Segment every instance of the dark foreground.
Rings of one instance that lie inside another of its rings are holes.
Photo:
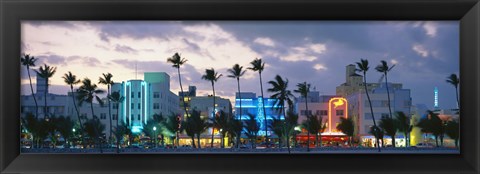
[[[413,147],[403,148],[382,148],[380,153],[377,148],[355,148],[333,147],[324,147],[320,148],[311,148],[309,153],[306,148],[294,148],[290,149],[290,154],[363,154],[375,154],[379,153],[384,154],[458,154],[460,153],[459,149],[442,147],[438,148],[417,148]],[[273,154],[288,154],[289,152],[287,148],[251,149],[237,149],[227,148],[223,149],[217,148],[212,149],[210,148],[199,149],[187,148],[183,148],[169,149],[159,148],[145,149],[125,148],[120,150],[120,154],[200,154],[207,154],[211,153],[218,154],[262,154],[266,153]],[[67,153],[80,154],[78,153],[96,154],[100,153],[100,149],[70,149],[66,148],[60,149],[26,149],[22,148],[21,153],[41,154],[50,153]],[[107,149],[103,149],[103,153],[108,154],[117,154],[116,149],[111,148]]]

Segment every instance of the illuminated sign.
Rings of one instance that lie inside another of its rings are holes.
[[[334,97],[330,99],[328,103],[328,132],[332,133],[332,114],[334,111],[336,116],[337,114],[337,110],[343,109],[344,113],[342,114],[346,117],[344,118],[348,118],[348,102],[345,98],[339,97]],[[339,107],[340,107],[340,109],[336,109]],[[336,129],[335,127],[335,131],[336,133]]]

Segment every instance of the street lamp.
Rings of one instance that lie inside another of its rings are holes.
[[[73,135],[74,139],[75,138],[75,134],[76,130],[75,128],[72,129]],[[71,144],[75,146],[73,139],[71,143]]]
[[[155,145],[154,147],[156,147],[157,144],[156,143],[157,136],[156,135],[156,126],[154,126],[153,128],[154,134],[154,139],[155,137],[154,141]]]

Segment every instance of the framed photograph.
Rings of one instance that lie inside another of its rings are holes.
[[[478,138],[478,66],[479,6],[477,1],[358,1],[180,1],[96,1],[68,1],[1,1],[1,86],[0,90],[1,136],[1,171],[5,173],[104,172],[177,172],[184,173],[220,171],[224,173],[303,173],[307,172],[352,173],[418,172],[479,173]]]

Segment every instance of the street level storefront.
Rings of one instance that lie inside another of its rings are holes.
[[[349,146],[348,141],[348,137],[344,135],[322,135],[318,137],[319,141],[320,141],[321,138],[322,147],[327,146]],[[306,135],[300,134],[302,135],[297,135],[296,139],[298,144],[299,145],[303,147],[307,145],[308,141],[307,135],[305,134]],[[315,147],[316,136],[314,135],[310,135],[310,147]]]

